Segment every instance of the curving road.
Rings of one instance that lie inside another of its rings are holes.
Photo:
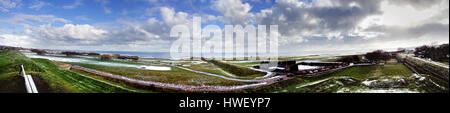
[[[102,76],[120,80],[126,81],[128,82],[146,86],[153,86],[157,87],[174,89],[186,91],[227,91],[240,90],[245,89],[258,87],[274,83],[278,77],[273,77],[269,79],[261,80],[260,79],[258,83],[244,85],[230,86],[198,86],[188,85],[178,84],[174,84],[159,82],[149,81],[139,80],[122,76],[104,72],[99,71],[75,65],[73,65],[70,67],[76,69]]]
[[[275,76],[270,78],[253,80],[245,80],[233,78],[226,77],[221,75],[214,74],[198,71],[187,68],[176,66],[175,67],[186,70],[202,74],[211,75],[209,76],[214,76],[230,80],[232,80],[244,82],[255,82],[257,83],[243,85],[229,86],[206,86],[208,85],[201,86],[185,85],[181,84],[177,84],[165,83],[161,82],[147,81],[135,79],[113,74],[82,67],[80,66],[75,65],[71,65],[70,67],[76,69],[84,71],[90,73],[102,76],[125,81],[132,83],[141,85],[146,86],[153,86],[162,88],[166,88],[179,90],[186,91],[226,91],[241,90],[250,88],[254,88],[258,87],[272,84],[280,81],[287,80],[291,79],[296,77],[288,77],[287,75],[283,75]],[[307,76],[318,76],[339,70],[354,66],[359,66],[357,65],[349,65],[351,66],[347,66],[330,70],[330,71],[310,74],[304,75]]]
[[[218,77],[229,80],[243,82],[262,82],[266,80],[267,79],[252,79],[248,80],[242,79],[232,78],[221,75],[214,74],[200,71],[195,70],[179,66],[172,66],[174,67],[189,71],[193,72],[207,75],[212,76]]]

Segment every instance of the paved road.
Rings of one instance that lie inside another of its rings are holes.
[[[263,79],[274,76],[276,74],[274,73],[269,71],[258,69],[253,68],[249,68],[249,69],[257,71],[264,72],[267,74],[261,77],[255,77],[255,79]],[[236,77],[238,77],[234,75],[227,72],[220,68],[218,68],[218,69],[229,76]],[[242,68],[246,68],[248,67],[238,66],[240,65],[236,65],[234,66],[244,67]],[[211,63],[210,63],[211,65],[216,66],[215,64]],[[231,65],[233,65],[232,63]]]
[[[208,64],[212,65],[222,72],[229,76],[234,77],[238,77],[234,75],[227,72],[220,68],[215,65],[216,64],[210,63],[208,61]]]
[[[219,77],[224,79],[236,81],[243,82],[262,82],[267,80],[265,79],[252,79],[248,80],[242,79],[232,78],[221,75],[214,74],[200,71],[195,70],[179,66],[174,66],[174,67],[189,71],[193,72],[207,75],[212,76]],[[272,74],[272,72],[269,73]]]

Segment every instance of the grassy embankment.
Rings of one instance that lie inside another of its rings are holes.
[[[90,64],[78,63],[67,63],[68,64],[78,65],[84,67],[114,74],[132,78],[137,79],[151,81],[168,83],[179,84],[194,85],[198,86],[203,85],[222,85],[226,86],[237,85],[242,85],[247,83],[245,83],[228,80],[222,78],[205,75],[200,74],[172,67],[172,70],[168,71],[164,71],[150,70],[136,68],[130,67],[125,67],[107,66]]]
[[[26,93],[25,89],[23,80],[20,76],[16,76],[20,70],[19,65],[24,65],[26,73],[31,75],[35,78],[42,78],[44,83],[46,83],[46,89],[38,89],[41,93],[46,91],[51,92],[80,92],[79,90],[69,84],[65,82],[59,77],[54,77],[55,75],[48,73],[40,66],[30,59],[21,54],[20,52],[11,50],[8,50],[0,52],[0,92],[17,93]]]
[[[440,62],[447,65],[449,65],[449,62],[447,61],[443,61],[445,62]]]
[[[226,71],[230,73],[239,77],[243,77],[250,78],[262,76],[266,74],[265,72],[256,71],[245,67],[239,66],[233,64],[229,64],[224,62],[213,60],[211,60],[207,61],[219,67],[225,71]]]
[[[259,62],[229,62],[229,63],[240,66],[244,67],[251,68],[256,65],[259,65],[261,63]]]
[[[201,71],[214,74],[221,75],[227,77],[241,79],[254,79],[254,78],[262,75],[245,76],[237,76],[220,68],[219,66],[214,65],[210,63],[203,63],[199,64],[194,64],[190,66],[186,66],[185,68],[189,68],[194,70]],[[227,73],[229,74],[226,74]]]
[[[416,67],[415,69],[421,73],[425,73],[433,75],[440,78],[445,79],[448,81],[449,76],[449,72],[448,68],[437,63],[431,63],[434,61],[428,61],[424,59],[411,56],[409,56],[404,54],[400,54],[397,56],[401,59],[404,59],[406,63],[407,62],[410,63],[411,66],[415,66]]]
[[[187,68],[199,71],[215,74],[225,76],[229,76],[226,74],[217,67],[215,67],[215,66],[208,63],[201,63],[199,64],[194,64],[189,66],[185,66],[185,68]]]
[[[4,51],[0,53],[0,92],[24,93],[24,87],[20,87],[20,80],[16,80],[17,78],[16,74],[19,72],[19,68],[15,67],[21,64],[25,67],[27,74],[32,75],[34,79],[39,78],[38,80],[43,80],[38,87],[39,92],[44,93],[109,93],[118,93],[131,92],[131,90],[126,88],[120,88],[110,83],[82,75],[78,73],[67,70],[62,69],[50,61],[45,59],[32,59],[28,58],[19,52],[9,50],[11,51]]]
[[[279,57],[278,60],[286,61],[287,60],[303,61],[306,60],[314,60],[324,62],[333,62],[337,60],[338,58],[343,57],[345,56],[340,55],[342,56],[336,55],[325,55],[323,56],[300,56],[284,57]]]

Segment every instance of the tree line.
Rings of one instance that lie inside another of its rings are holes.
[[[425,45],[415,48],[414,55],[417,57],[421,58],[425,58],[430,59],[436,61],[449,61],[449,44],[443,44],[441,45]]]
[[[397,53],[405,52],[407,50],[400,47],[397,51],[389,52],[381,50],[377,50],[370,52],[367,53],[363,55],[356,55],[345,56],[337,60],[338,62],[353,63],[369,62],[372,63],[380,63],[380,61],[384,61],[385,63],[389,60],[393,58],[394,58]],[[416,57],[430,59],[435,61],[439,61],[448,62],[449,60],[449,44],[444,44],[440,45],[425,45],[418,47],[414,48],[413,52]],[[363,56],[364,58],[365,59],[360,58]]]
[[[337,62],[352,63],[377,63],[377,64],[381,62],[379,61],[384,61],[384,63],[386,63],[393,58],[395,58],[395,55],[398,53],[406,51],[404,49],[400,49],[397,51],[389,52],[381,50],[377,50],[370,52],[367,53],[362,55],[353,55],[341,57],[341,58],[337,60]]]

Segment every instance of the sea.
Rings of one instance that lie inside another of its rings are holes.
[[[122,51],[92,51],[92,52],[104,54],[106,53],[109,54],[117,54],[131,56],[138,56],[144,58],[156,58],[171,59],[170,52],[138,52]]]

